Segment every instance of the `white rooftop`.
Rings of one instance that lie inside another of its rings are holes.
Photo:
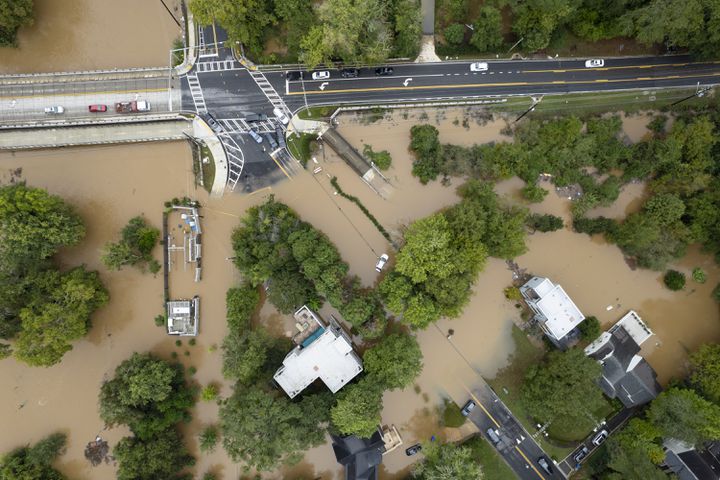
[[[639,346],[650,337],[653,333],[635,311],[631,310],[614,325],[609,330],[610,334],[616,329],[622,326],[624,329],[633,339]]]
[[[317,338],[304,347],[298,346],[289,353],[283,361],[283,365],[275,373],[274,378],[287,394],[292,398],[315,381],[319,377],[334,394],[363,370],[362,362],[354,351],[348,338],[340,331],[340,327],[331,323]]]
[[[560,285],[555,285],[548,279],[546,278],[532,286],[533,289],[540,298],[535,304],[538,309],[546,319],[544,323],[545,327],[550,334],[557,339],[561,339],[586,318]]]

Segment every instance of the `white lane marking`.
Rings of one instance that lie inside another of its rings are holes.
[[[408,86],[408,85],[412,80],[411,76],[410,78],[406,78],[403,83],[404,86]]]
[[[320,90],[324,90],[325,89],[328,84],[329,86],[329,82],[323,82],[319,87]]]

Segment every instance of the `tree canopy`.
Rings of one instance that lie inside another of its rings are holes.
[[[680,388],[672,388],[663,392],[652,402],[648,414],[648,419],[657,426],[665,437],[678,439],[693,445],[699,445],[703,442],[720,438],[720,406],[712,403],[702,397],[692,390]]]
[[[34,21],[34,0],[2,0],[0,3],[0,47],[5,46],[10,46],[15,44],[16,34],[20,27],[32,25]]]
[[[436,442],[423,444],[424,459],[413,466],[412,477],[419,480],[444,480],[448,479],[459,480],[481,480],[484,476],[481,466],[473,456],[471,449],[465,446],[459,446],[452,443],[443,443]]]
[[[126,437],[121,440],[114,449],[113,453],[119,464],[117,476],[118,480],[166,480],[181,479],[176,474],[185,467],[195,463],[194,458],[189,455],[180,435],[173,427],[154,434],[150,442],[143,440],[138,437]]]
[[[144,270],[145,266],[149,264],[151,270],[158,271],[160,267],[159,263],[152,258],[152,252],[160,236],[160,231],[148,224],[142,216],[138,216],[129,220],[128,224],[122,229],[120,242],[110,242],[105,245],[101,261],[111,270],[119,270],[125,265],[137,266]]]
[[[521,392],[523,404],[532,417],[543,422],[547,422],[562,418],[575,420],[579,423],[587,423],[587,414],[602,406],[604,399],[601,391],[596,382],[601,377],[602,367],[594,359],[587,357],[581,349],[573,348],[565,352],[557,351],[550,352],[542,364],[533,366],[528,370]]]
[[[295,463],[301,459],[304,451],[320,444],[324,441],[324,431],[320,426],[328,421],[328,412],[332,397],[327,391],[320,394],[305,394],[300,401],[292,402],[283,395],[265,392],[260,386],[249,386],[236,389],[220,409],[220,418],[223,435],[223,445],[229,456],[236,462],[245,461],[249,466],[262,471],[271,470],[282,462]]]
[[[66,438],[65,434],[55,433],[38,442],[33,446],[26,446],[18,448],[5,455],[0,456],[0,480],[64,480],[67,478],[51,465],[59,455],[64,453]]]
[[[187,411],[194,403],[192,391],[186,386],[182,365],[168,363],[149,354],[135,353],[116,368],[114,378],[104,383],[101,388],[99,397],[100,409],[100,416],[107,425],[127,424],[137,438],[147,440],[171,427],[181,421],[188,421],[190,417]]]
[[[362,438],[369,438],[377,429],[381,421],[383,386],[378,380],[371,375],[366,375],[358,382],[345,386],[337,396],[337,402],[330,412],[333,424],[341,433],[349,435],[356,435]]]
[[[396,334],[387,335],[376,345],[367,351],[363,358],[365,371],[374,376],[388,389],[403,388],[409,386],[420,373],[422,369],[422,353],[415,337],[411,335]]]
[[[690,382],[700,394],[710,401],[720,405],[720,345],[716,344],[705,344],[690,355],[690,360],[692,372],[690,378]]]

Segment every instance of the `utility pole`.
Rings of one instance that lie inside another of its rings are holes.
[[[531,98],[533,102],[529,108],[519,116],[516,119],[513,123],[516,123],[529,113],[535,110],[536,106],[539,104],[543,97],[542,96],[538,97],[540,98],[532,97]]]
[[[163,5],[167,11],[168,13],[173,19],[178,26],[178,27],[182,28],[182,26],[178,20],[175,17],[172,12],[167,5],[164,0],[160,0]]]
[[[701,97],[705,94],[704,93],[712,89],[712,85],[701,89],[700,87],[700,83],[698,82],[695,93],[671,104],[670,107],[672,107],[692,98],[696,97]]]

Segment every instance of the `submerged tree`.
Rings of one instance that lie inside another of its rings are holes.
[[[111,270],[119,270],[125,265],[137,266],[143,269],[149,263],[151,271],[157,271],[159,264],[152,257],[152,252],[160,236],[159,230],[147,224],[142,215],[131,219],[123,229],[121,235],[121,240],[115,243],[109,242],[105,246],[102,258],[103,263]]]
[[[55,459],[64,452],[66,441],[65,434],[55,433],[40,441],[34,446],[27,446],[18,448],[5,455],[0,456],[0,479],[5,480],[65,480],[66,477],[51,466]]]
[[[194,459],[187,451],[181,435],[173,428],[169,428],[156,433],[152,437],[145,440],[136,437],[125,437],[118,443],[113,452],[119,464],[117,476],[118,480],[134,480],[143,479],[160,480],[180,478],[175,476],[182,469],[195,463]]]

